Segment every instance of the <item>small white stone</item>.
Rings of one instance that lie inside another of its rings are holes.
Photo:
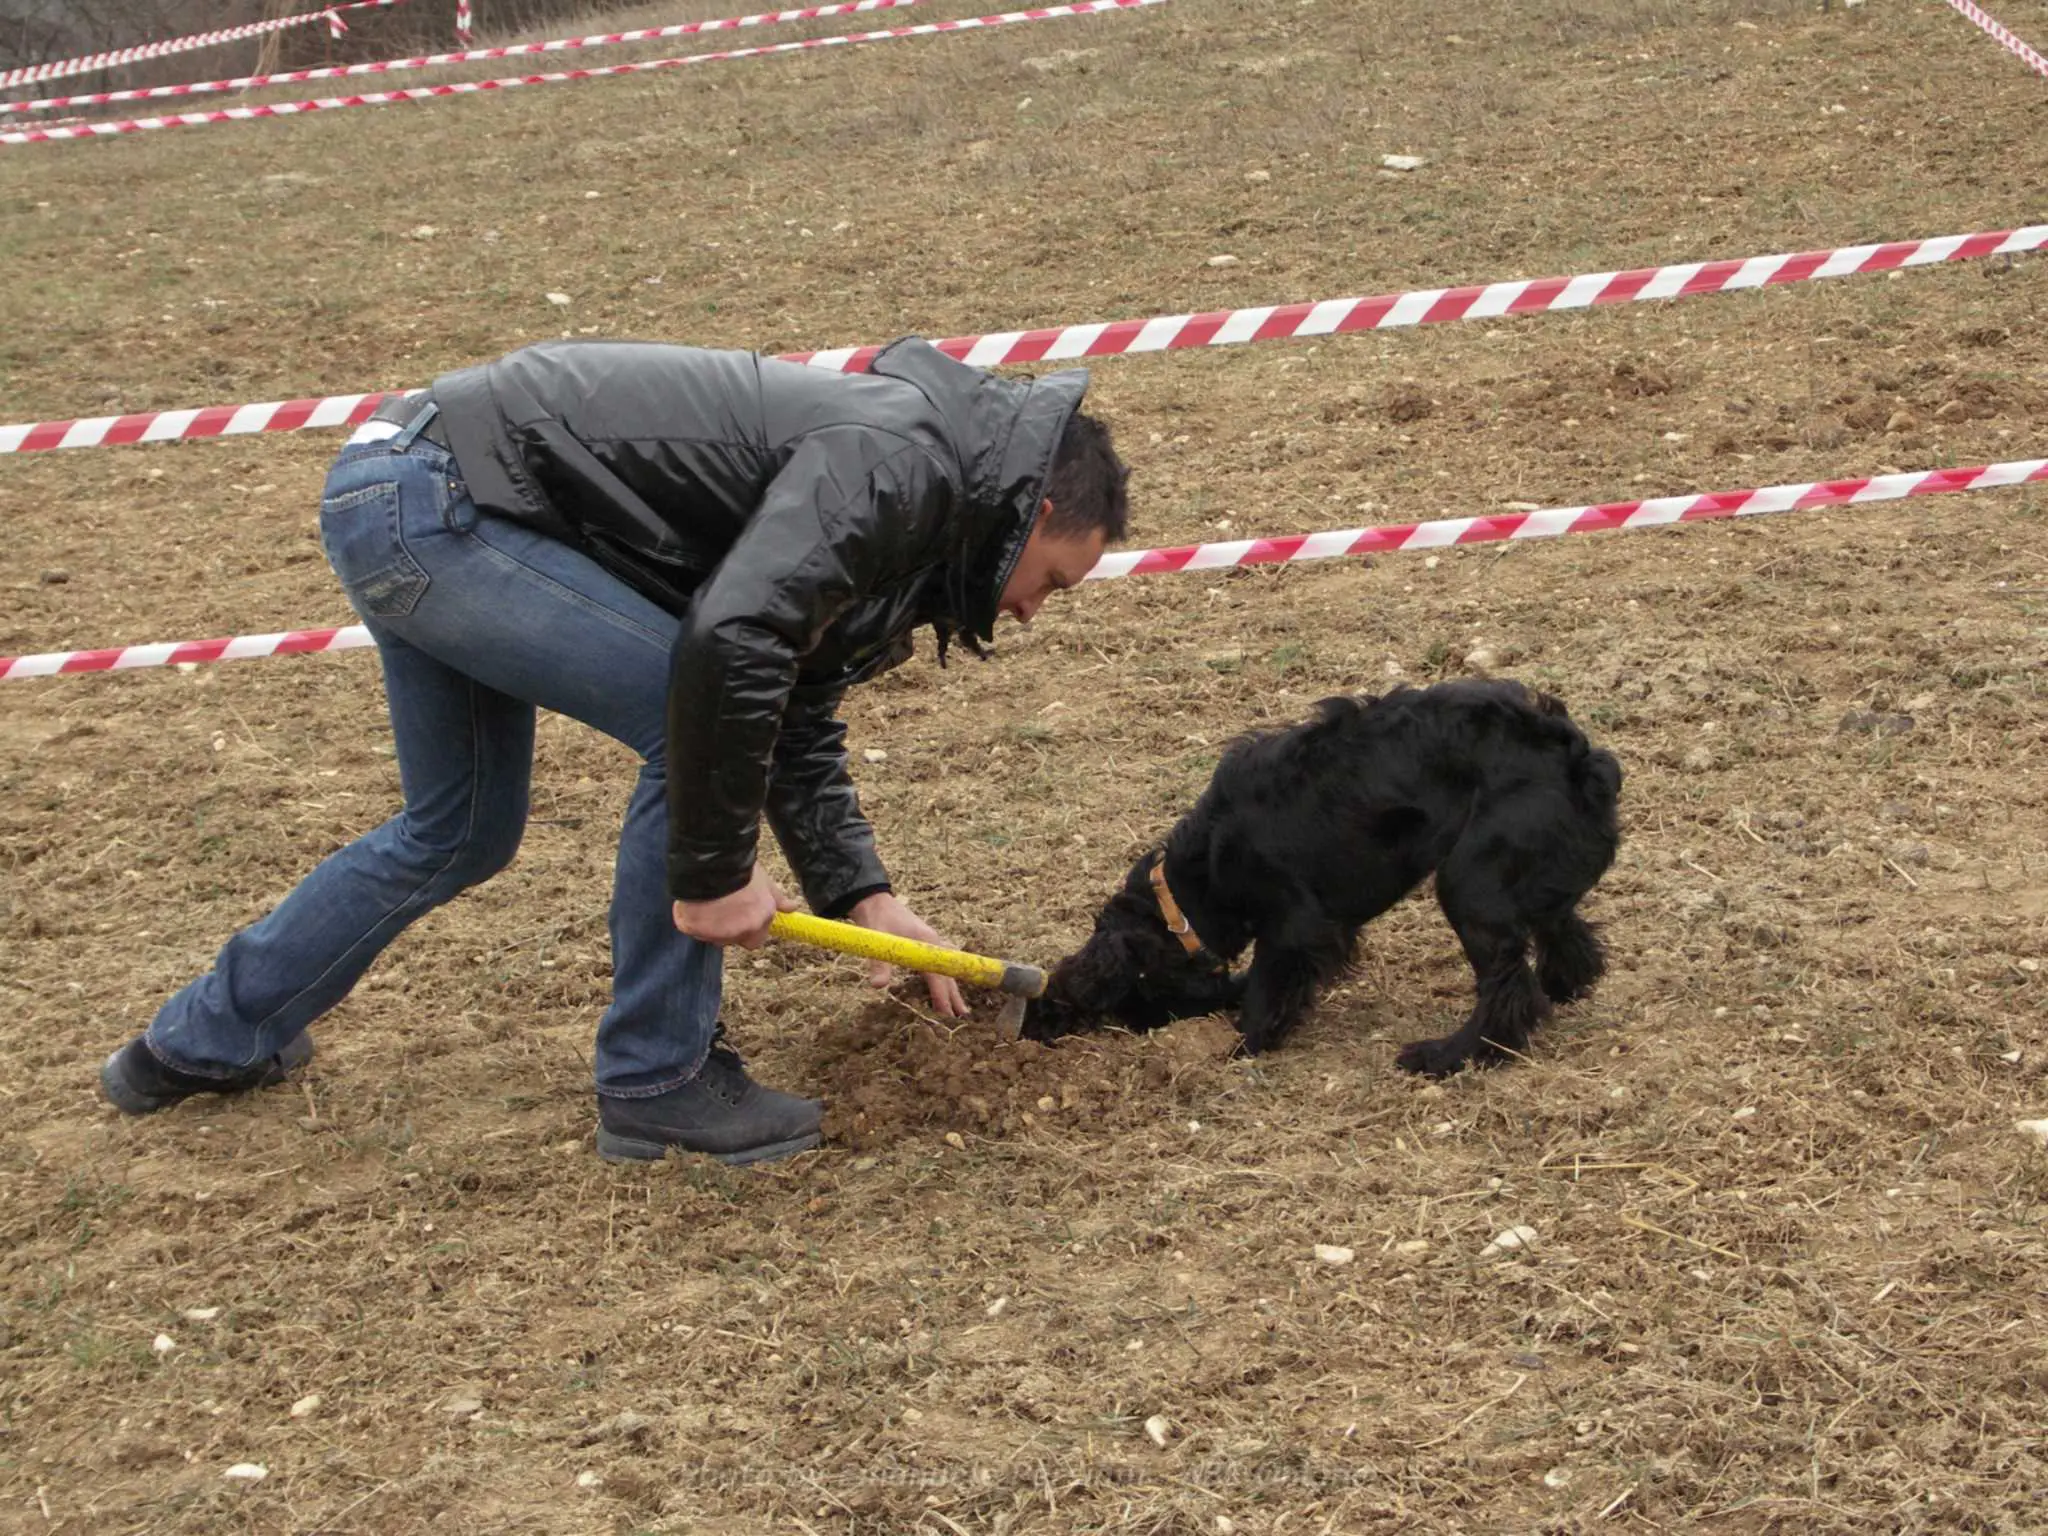
[[[946,1144],[960,1151],[966,1151],[965,1141],[957,1131],[947,1131],[943,1138]]]
[[[231,1480],[249,1483],[259,1482],[268,1476],[268,1468],[261,1464],[245,1462],[232,1465],[224,1471],[223,1476]]]
[[[544,295],[546,302],[557,307],[568,307],[572,302],[571,295],[553,290]]]
[[[1466,667],[1478,671],[1491,671],[1499,664],[1499,655],[1493,648],[1486,646],[1477,646],[1467,651],[1464,658]]]
[[[1313,1250],[1315,1258],[1322,1263],[1333,1266],[1349,1265],[1354,1260],[1355,1254],[1352,1248],[1340,1245],[1316,1244]]]
[[[187,1321],[197,1323],[205,1323],[214,1321],[220,1316],[223,1309],[219,1306],[185,1309],[181,1315]]]
[[[580,1488],[587,1489],[595,1489],[602,1486],[603,1480],[601,1474],[593,1470],[585,1470],[578,1473],[575,1484]]]
[[[2033,1120],[2015,1120],[2014,1125],[2016,1130],[2035,1139],[2044,1145],[2048,1145],[2048,1119],[2037,1119]]]
[[[1732,1118],[1739,1120],[1747,1119],[1753,1117],[1757,1114],[1756,1106],[1745,1106],[1733,1112]]]
[[[1261,184],[1270,182],[1272,178],[1269,171],[1262,169],[1256,169],[1246,173],[1245,179],[1248,183]]]
[[[2020,1050],[2017,1049],[2000,1054],[2000,1060],[2015,1066],[2021,1063],[2024,1053]]]
[[[1390,170],[1406,172],[1417,170],[1423,167],[1427,162],[1423,157],[1404,155],[1382,155],[1380,164]]]
[[[1230,254],[1218,254],[1207,259],[1206,265],[1212,268],[1227,268],[1239,265],[1239,258]]]
[[[1662,433],[1662,440],[1669,443],[1682,443],[1688,440],[1689,434],[1673,430]]]
[[[319,1394],[315,1393],[303,1397],[294,1402],[289,1409],[289,1416],[294,1419],[303,1419],[311,1416],[321,1407],[323,1400]]]
[[[1010,1299],[1006,1296],[999,1296],[990,1303],[985,1310],[985,1315],[991,1319],[998,1318],[1008,1306]]]
[[[1488,1243],[1486,1251],[1490,1253],[1506,1253],[1530,1248],[1538,1241],[1539,1235],[1533,1227],[1519,1225],[1503,1230]]]
[[[1395,1253],[1407,1257],[1417,1257],[1427,1253],[1431,1245],[1427,1240],[1419,1239],[1404,1240],[1395,1245]]]
[[[154,1339],[152,1345],[153,1352],[160,1358],[167,1356],[178,1348],[176,1341],[166,1334],[159,1333]]]
[[[2032,958],[2026,958],[2016,962],[2017,966],[2021,971],[2031,974],[2039,973],[2041,966],[2040,961]]]
[[[1542,1480],[1545,1486],[1553,1490],[1560,1490],[1568,1486],[1572,1480],[1570,1471],[1560,1467],[1548,1470],[1543,1476]]]
[[[1199,1133],[1201,1129],[1201,1123],[1197,1120],[1189,1120],[1186,1124],[1187,1131],[1191,1134]]]
[[[427,224],[423,224],[413,227],[407,234],[407,238],[416,241],[426,241],[435,238],[439,232],[437,227]]]
[[[439,1411],[451,1417],[463,1418],[472,1417],[482,1412],[483,1404],[480,1399],[470,1396],[455,1396],[443,1402]]]
[[[871,764],[878,764],[887,760],[887,753],[885,749],[875,748],[868,748],[863,751],[862,756],[864,761]]]
[[[587,190],[584,195],[586,200],[597,200],[601,198],[602,194],[596,190]]]
[[[1218,1536],[1234,1536],[1236,1529],[1234,1522],[1228,1516],[1219,1514],[1214,1518],[1214,1528]]]
[[[1159,1448],[1164,1449],[1169,1442],[1171,1423],[1164,1415],[1153,1415],[1146,1420],[1144,1426],[1146,1433]]]

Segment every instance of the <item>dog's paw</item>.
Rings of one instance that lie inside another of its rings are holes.
[[[1435,1078],[1447,1077],[1458,1071],[1466,1059],[1463,1053],[1450,1046],[1445,1039],[1412,1042],[1402,1047],[1396,1056],[1396,1065],[1402,1070]]]

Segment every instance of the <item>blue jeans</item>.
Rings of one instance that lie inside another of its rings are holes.
[[[265,1060],[345,996],[383,948],[418,917],[507,866],[519,846],[528,813],[536,705],[569,715],[621,741],[643,759],[619,843],[610,916],[614,999],[598,1025],[594,1075],[601,1095],[650,1097],[694,1078],[707,1056],[722,997],[721,951],[682,936],[672,925],[666,885],[665,720],[668,659],[679,622],[566,544],[476,510],[450,454],[406,432],[382,442],[351,442],[328,475],[320,516],[325,553],[379,648],[405,806],[393,819],[328,857],[269,915],[227,941],[212,969],[166,1002],[146,1034],[150,1050],[172,1068],[222,1078]]]

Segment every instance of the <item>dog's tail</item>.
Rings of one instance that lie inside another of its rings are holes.
[[[1569,769],[1574,787],[1587,803],[1611,814],[1618,802],[1623,780],[1623,773],[1619,760],[1610,752],[1592,747],[1580,736],[1570,759]]]
[[[1568,774],[1574,789],[1588,807],[1602,813],[1611,814],[1618,803],[1623,777],[1620,763],[1612,753],[1592,746],[1576,723],[1572,721],[1562,700],[1553,695],[1531,689],[1535,711],[1553,722],[1562,731],[1568,762]]]

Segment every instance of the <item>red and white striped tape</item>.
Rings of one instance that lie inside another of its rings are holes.
[[[19,68],[0,73],[0,89],[70,77],[241,40],[324,20],[337,38],[346,30],[337,12],[365,8],[381,8],[400,4],[404,0],[350,0],[344,3],[301,14],[245,24],[221,30],[187,36],[79,58]]]
[[[0,146],[138,133],[173,127],[285,117],[330,110],[503,91],[521,87],[655,72],[708,63],[937,34],[975,30],[1164,4],[1166,0],[1074,0],[1068,3],[1000,14],[719,51],[680,57],[473,82],[455,82],[346,96],[95,123],[73,128],[38,128],[0,133]]]
[[[2025,42],[1970,0],[1946,0],[1950,6],[2024,61],[2035,72],[2048,78],[2048,59]]]
[[[1327,335],[1720,293],[2038,250],[2048,245],[2048,224],[2017,229],[1653,268],[1241,309],[948,338],[934,344],[952,356],[979,366],[1068,360]],[[143,442],[160,442],[361,424],[391,391],[0,426],[0,454]],[[872,346],[781,354],[784,359],[831,371],[864,372],[880,348]]]
[[[13,657],[0,657],[0,681],[88,672],[120,671],[162,666],[363,648],[374,644],[366,628],[355,626],[242,636],[205,641],[162,643]]]
[[[1552,538],[1571,534],[1753,516],[2014,486],[2048,479],[2048,458],[1954,469],[1913,471],[1854,479],[1634,500],[1623,502],[1209,544],[1175,549],[1107,553],[1084,579],[1099,580],[1131,575],[1208,570],[1384,553],[1428,551],[1459,545]]]
[[[641,42],[912,6],[919,0],[840,0],[834,3],[715,19],[633,31],[593,35],[340,66],[326,66],[220,80],[62,96],[0,104],[0,114],[37,112],[73,106],[103,106],[117,103],[228,92],[329,79],[383,74],[506,58]]]
[[[455,18],[455,35],[458,41],[466,47],[473,41],[473,17],[472,0],[457,0]]]
[[[1509,540],[1531,540],[1607,530],[1647,528],[2048,482],[2048,458],[1955,469],[1916,471],[1837,481],[1634,500],[1625,502],[1149,550],[1108,552],[1085,578],[1091,581],[1159,573],[1208,571],[1382,553],[1430,551],[1448,547]],[[359,648],[374,644],[363,625],[0,658],[0,681]]]

